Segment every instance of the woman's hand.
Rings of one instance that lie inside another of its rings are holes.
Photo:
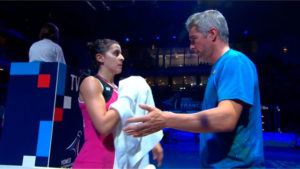
[[[157,165],[160,166],[161,166],[163,158],[163,150],[159,142],[152,150],[153,158],[155,160],[157,160]]]

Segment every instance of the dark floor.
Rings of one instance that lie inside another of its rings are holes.
[[[162,169],[181,168],[181,169],[188,168],[199,168],[200,159],[199,152],[199,147],[198,138],[196,134],[184,132],[177,132],[171,131],[175,133],[168,133],[168,138],[162,141],[162,145],[164,150],[164,157],[162,166],[158,168]],[[300,168],[300,148],[286,147],[275,147],[265,146],[264,149],[265,158],[265,162],[266,168]],[[151,161],[151,163],[156,164],[156,162]]]
[[[171,169],[176,168],[185,169],[200,168],[199,143],[199,139],[198,134],[191,133],[174,130],[169,130],[168,133],[165,133],[166,139],[162,140],[161,143],[163,147],[164,151],[164,156],[163,163],[161,167],[157,167],[157,169]],[[265,162],[266,168],[282,168],[287,169],[285,168],[293,169],[300,168],[300,148],[290,147],[285,147],[265,146],[264,149],[265,158]],[[11,166],[1,166],[0,164],[0,169],[34,169],[29,167]],[[156,165],[156,161],[150,160],[151,163]]]

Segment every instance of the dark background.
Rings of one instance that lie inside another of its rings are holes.
[[[11,62],[28,62],[28,49],[32,43],[38,40],[39,31],[42,25],[47,22],[53,22],[59,27],[61,34],[60,44],[63,49],[68,66],[82,70],[89,68],[91,63],[89,54],[85,46],[86,42],[101,38],[112,38],[120,42],[126,58],[124,70],[122,76],[127,76],[133,74],[139,74],[145,77],[161,77],[165,76],[171,79],[179,71],[181,75],[198,73],[189,70],[203,70],[201,74],[208,74],[210,67],[206,65],[162,68],[158,66],[147,51],[155,46],[156,49],[163,48],[183,48],[189,46],[188,34],[184,24],[186,20],[192,13],[209,9],[218,9],[226,17],[229,28],[229,35],[230,46],[245,53],[256,65],[259,73],[262,105],[265,106],[263,113],[266,117],[266,131],[274,131],[289,132],[299,132],[300,128],[299,102],[300,86],[299,80],[300,70],[300,59],[298,49],[300,35],[299,28],[299,17],[300,1],[223,1],[219,0],[207,1],[198,0],[182,1],[125,1],[25,1],[0,1],[0,64],[2,69],[0,73],[1,104],[5,105],[6,91],[9,79],[8,73]],[[191,97],[201,101],[203,94],[204,88],[198,88],[182,90],[173,89],[171,84],[163,87],[157,83],[151,85],[157,105],[161,108],[165,108],[163,102],[179,91],[185,97]],[[129,38],[128,43],[125,38]]]

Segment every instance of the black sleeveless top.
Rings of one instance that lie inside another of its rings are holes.
[[[106,103],[107,102],[110,100],[110,99],[113,93],[113,89],[114,91],[113,87],[112,87],[98,75],[93,76],[98,79],[101,83],[103,87],[103,95]]]

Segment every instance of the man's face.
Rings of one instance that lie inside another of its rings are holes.
[[[210,52],[209,45],[210,43],[208,39],[201,33],[197,31],[197,27],[196,26],[192,26],[189,31],[190,47],[191,51],[192,49],[202,61],[208,62],[209,56],[209,50]]]

